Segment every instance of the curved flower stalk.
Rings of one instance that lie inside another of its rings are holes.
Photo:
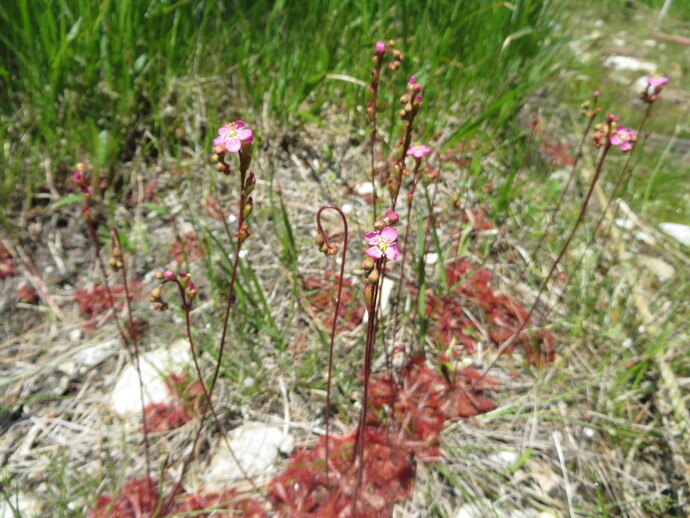
[[[340,308],[346,258],[348,243],[348,229],[347,220],[342,210],[336,206],[327,205],[321,207],[317,213],[316,219],[317,223],[317,231],[316,242],[322,252],[329,256],[335,255],[337,251],[337,245],[328,243],[328,237],[323,230],[321,222],[321,215],[326,210],[335,210],[339,215],[343,223],[344,231],[344,238],[340,269],[340,275],[338,279],[338,286],[331,328],[329,350],[325,418],[325,457],[326,477],[329,478],[329,433],[332,371],[334,344],[337,322]]]

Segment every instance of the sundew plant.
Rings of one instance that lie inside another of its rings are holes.
[[[22,311],[48,318],[6,342],[8,363],[0,425],[5,436],[0,457],[0,516],[86,516],[90,518],[138,518],[235,516],[292,518],[438,516],[681,516],[690,509],[687,496],[690,419],[687,409],[688,356],[677,352],[688,334],[682,324],[688,308],[674,303],[688,282],[675,273],[689,261],[683,249],[666,241],[624,201],[644,167],[655,120],[674,91],[673,73],[645,72],[634,96],[614,98],[605,85],[588,84],[586,97],[566,108],[571,124],[549,111],[549,79],[560,77],[550,64],[559,45],[541,17],[550,4],[523,2],[422,8],[408,4],[349,5],[360,17],[341,28],[343,7],[327,2],[302,7],[303,32],[320,24],[324,8],[332,14],[333,42],[319,29],[276,62],[249,37],[235,39],[244,27],[263,27],[267,47],[281,49],[296,20],[292,8],[238,3],[230,7],[153,2],[142,12],[132,6],[113,13],[108,5],[63,5],[58,23],[40,17],[40,43],[16,26],[0,39],[7,62],[0,71],[3,84],[27,67],[29,49],[46,69],[45,90],[28,93],[39,77],[29,74],[2,95],[22,100],[25,111],[44,108],[48,131],[30,123],[28,112],[18,112],[3,129],[9,138],[23,128],[36,150],[62,141],[61,118],[72,122],[89,144],[65,143],[64,150],[76,163],[68,175],[46,155],[41,175],[31,174],[21,198],[23,229],[0,241],[0,283],[15,307],[5,326]],[[188,87],[145,86],[149,72],[167,76],[187,54],[181,47],[161,64],[147,39],[176,41],[175,31],[192,35],[198,59],[212,32],[231,71]],[[451,61],[443,51],[466,38],[426,31],[442,15],[489,41],[502,24],[511,29],[487,60],[468,48]],[[79,48],[96,42],[111,74],[63,75],[60,63],[81,61]],[[95,82],[104,119],[81,126],[78,88]],[[29,27],[38,16],[21,3],[0,9],[4,26],[16,17]],[[492,92],[481,98],[478,68],[502,77]],[[145,20],[171,21],[169,36],[160,36]],[[447,84],[457,67],[469,77],[456,91]],[[131,48],[109,38],[123,29],[134,38]],[[438,43],[438,57],[421,52],[427,36]],[[115,167],[117,151],[133,165],[125,175]],[[9,140],[5,156],[24,153],[24,144]],[[378,40],[363,36],[380,33],[416,35]],[[222,101],[203,102],[209,83]],[[190,110],[174,113],[178,95]],[[654,272],[652,282],[630,265]],[[226,36],[242,53],[222,47]],[[53,38],[64,44],[52,52]]]

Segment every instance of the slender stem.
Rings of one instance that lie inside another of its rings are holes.
[[[575,176],[575,173],[580,160],[583,155],[584,144],[595,119],[598,112],[594,109],[589,118],[588,123],[583,134],[578,147],[578,151],[573,161],[566,185],[562,191],[558,201],[555,207],[549,216],[545,231],[543,232],[535,249],[531,254],[535,257],[542,245],[548,233],[548,227],[553,224],[554,221],[562,206],[564,199]]]
[[[577,230],[582,222],[595,186],[601,174],[605,159],[611,146],[610,139],[610,129],[609,131],[595,173],[575,224],[568,236],[557,257],[553,263],[546,277],[542,282],[535,299],[524,319],[514,334],[502,344],[497,353],[496,357],[487,367],[480,376],[480,381],[489,372],[503,352],[512,345],[520,334],[525,328],[538,304],[541,296],[568,248]]]
[[[228,298],[223,321],[222,331],[218,354],[211,382],[204,400],[199,426],[193,442],[192,450],[185,460],[183,464],[180,476],[164,507],[161,516],[165,515],[169,511],[180,488],[184,477],[199,442],[208,411],[211,407],[211,399],[220,371],[230,313],[235,297],[234,287],[242,244],[245,239],[243,227],[245,219],[244,214],[245,206],[249,197],[245,187],[247,167],[240,167],[240,182],[241,188],[238,221],[238,229],[233,266],[229,283]],[[238,464],[244,476],[253,484],[239,462]],[[243,151],[239,150],[241,164],[243,163],[242,156]],[[234,453],[230,447],[231,456],[235,457]]]
[[[328,368],[326,401],[325,424],[326,429],[325,442],[325,456],[326,476],[329,481],[329,435],[330,415],[331,385],[334,345],[336,327],[341,301],[341,297],[348,242],[348,229],[347,220],[343,212],[338,206],[327,205],[321,207],[317,213],[317,230],[324,240],[324,244],[328,249],[328,238],[323,230],[321,222],[321,216],[322,212],[329,209],[338,212],[343,223],[344,231],[343,253],[341,259],[340,276],[338,280],[338,287],[332,324],[330,338]]]
[[[629,152],[622,170],[618,175],[615,183],[608,198],[606,205],[593,228],[598,229],[601,224],[613,201],[619,188],[623,183],[624,178],[627,181],[632,173],[633,168],[630,166],[632,155],[638,146],[637,142]],[[637,132],[638,137],[640,136],[647,120],[651,112],[652,103],[649,103],[644,115],[638,127]],[[584,250],[578,260],[573,270],[568,276],[573,277],[579,269],[586,254]],[[591,244],[594,238],[593,234],[588,240],[586,250]],[[559,303],[562,302],[565,291],[559,296]]]
[[[139,385],[139,392],[142,417],[143,437],[144,443],[147,481],[150,492],[152,487],[150,457],[150,446],[148,436],[148,428],[144,397],[144,386],[142,378],[138,334],[134,323],[126,270],[126,262],[122,256],[121,272],[125,294],[125,303],[127,310],[129,329],[128,337],[133,345],[133,349]],[[113,249],[117,248],[122,255],[122,246],[119,234],[115,227],[111,227],[110,231],[111,239],[111,246]]]
[[[376,334],[377,306],[377,302],[379,291],[379,287],[383,279],[381,276],[376,284],[373,285],[373,291],[370,302],[367,308],[368,314],[365,353],[364,371],[363,390],[359,422],[355,449],[356,455],[353,461],[359,463],[357,466],[357,476],[355,488],[353,495],[352,512],[352,516],[356,516],[356,504],[363,477],[364,458],[364,437],[368,407],[368,385],[369,385]],[[382,257],[376,261],[375,268],[381,272],[385,266],[386,258]]]

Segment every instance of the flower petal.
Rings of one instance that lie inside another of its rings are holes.
[[[381,229],[381,238],[390,244],[394,243],[398,236],[397,230],[392,227],[388,226]]]
[[[364,251],[370,257],[377,259],[381,258],[383,256],[383,252],[377,247],[373,246]]]
[[[387,259],[392,261],[393,260],[397,259],[399,255],[399,251],[396,245],[391,245],[386,249],[385,254]]]
[[[231,139],[229,139],[225,144],[226,147],[229,152],[237,152],[239,151],[241,147],[241,143],[239,139],[235,138]]]
[[[366,234],[365,233],[364,238],[367,242],[367,244],[371,245],[375,245],[379,242],[380,238],[380,234],[377,232],[370,232]]]

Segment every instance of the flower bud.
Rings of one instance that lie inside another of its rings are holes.
[[[227,151],[226,147],[223,145],[218,145],[214,146],[213,150],[216,155],[224,155]]]
[[[229,169],[225,164],[221,163],[217,163],[216,165],[216,169],[219,173],[223,173],[230,174],[226,172],[226,168],[227,168],[229,172]]]
[[[251,197],[247,200],[247,202],[243,208],[243,217],[244,219],[248,219],[251,214],[253,210],[253,201]]]
[[[373,294],[373,286],[370,284],[365,284],[363,288],[363,296],[364,302],[366,306],[370,311],[373,308],[370,308],[372,300]]]
[[[368,256],[363,259],[362,264],[362,269],[366,271],[371,271],[374,267],[375,263],[374,259]]]
[[[164,278],[164,273],[160,271],[156,271],[154,274],[154,277],[159,280],[165,279]]]
[[[382,230],[386,225],[383,219],[381,218],[377,218],[374,222],[374,229],[378,231]]]
[[[160,287],[156,287],[151,291],[150,296],[150,302],[154,302],[160,299],[161,295],[161,289]]]
[[[245,183],[245,192],[246,194],[250,194],[254,189],[256,184],[256,177],[254,172],[250,172],[248,177]]]
[[[374,269],[369,272],[367,276],[367,280],[372,284],[374,284],[378,283],[380,276],[380,274],[378,270]]]
[[[250,164],[252,159],[252,144],[253,140],[245,140],[241,142],[241,148],[239,153],[240,161],[240,170],[244,172],[248,170]]]
[[[325,241],[325,240],[322,234],[317,234],[314,239],[316,244],[319,246],[323,245]]]

